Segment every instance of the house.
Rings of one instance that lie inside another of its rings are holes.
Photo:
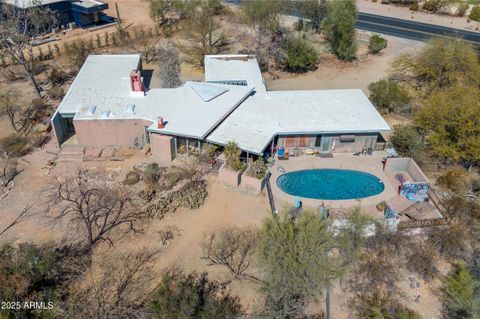
[[[205,57],[205,82],[188,81],[178,88],[146,88],[143,83],[141,59],[139,55],[90,55],[52,117],[52,123],[59,147],[70,134],[75,134],[80,145],[101,147],[116,146],[128,146],[141,147],[146,144],[150,144],[153,156],[162,161],[170,161],[180,153],[195,153],[206,144],[224,145],[234,140],[245,153],[261,156],[272,154],[278,147],[295,150],[315,149],[322,153],[343,152],[359,152],[366,148],[375,148],[380,132],[392,130],[361,90],[267,91],[256,58],[250,55],[214,55]]]
[[[104,20],[108,18],[103,12],[104,10],[108,9],[108,4],[98,0],[41,0],[37,1],[31,0],[3,0],[4,4],[14,6],[18,10],[28,10],[36,6],[40,3],[40,7],[48,8],[56,13],[56,20],[55,27],[68,27],[69,23],[74,23],[79,27],[84,28],[99,24]]]

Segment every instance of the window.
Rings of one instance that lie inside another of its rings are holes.
[[[341,143],[351,143],[355,142],[355,135],[341,135],[339,139]]]

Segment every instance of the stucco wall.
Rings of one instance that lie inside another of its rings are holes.
[[[409,158],[388,158],[385,167],[385,171],[407,171],[414,181],[415,182],[424,182],[429,183],[429,180],[413,159]]]
[[[92,120],[75,120],[73,121],[79,145],[104,147],[109,146],[143,146],[144,142],[145,126],[150,126],[152,122],[139,119],[96,119]]]
[[[253,194],[260,194],[265,184],[265,178],[261,180],[257,178],[249,176],[244,172],[241,177],[240,188],[241,188],[246,191]]]
[[[169,162],[173,161],[174,157],[174,137],[153,133],[150,136],[150,142],[151,152],[152,156],[161,162]]]
[[[221,182],[227,185],[237,187],[240,183],[240,172],[234,171],[227,168],[226,168],[224,164],[219,170],[219,175],[218,177]]]

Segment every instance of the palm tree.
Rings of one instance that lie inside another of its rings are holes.
[[[223,153],[226,159],[226,164],[229,168],[234,162],[238,161],[241,153],[241,151],[236,142],[232,141],[230,141],[225,145]]]

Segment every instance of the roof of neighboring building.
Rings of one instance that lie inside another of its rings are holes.
[[[209,135],[208,140],[215,143],[223,144],[234,141],[244,150],[257,154],[261,154],[274,135],[326,133],[365,133],[391,130],[388,125],[360,89],[351,90],[326,90],[304,91],[270,91],[265,95],[254,95],[248,99],[238,108],[213,132]]]
[[[13,5],[14,5],[19,8],[27,8],[31,7],[36,6],[39,1],[42,5],[46,5],[61,2],[71,2],[74,0],[36,0],[38,1],[30,0],[4,0],[2,1],[8,4]]]

